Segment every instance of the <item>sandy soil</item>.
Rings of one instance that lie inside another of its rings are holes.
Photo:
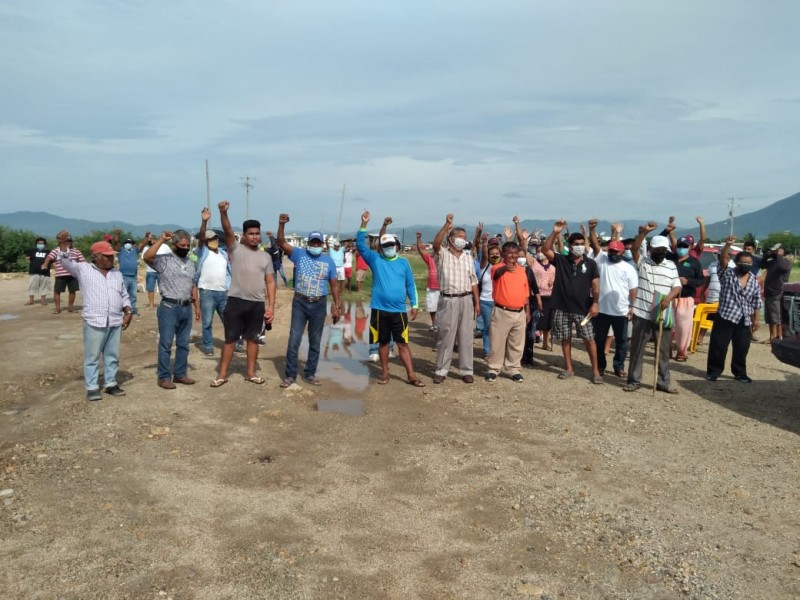
[[[750,353],[750,386],[726,377],[713,384],[704,380],[705,348],[672,370],[681,395],[652,395],[649,386],[627,395],[613,377],[603,387],[589,384],[586,354],[577,351],[578,378],[557,381],[560,355],[536,351],[540,367],[527,371],[525,383],[483,383],[484,364],[477,363],[474,386],[452,377],[439,387],[430,383],[434,355],[426,318],[412,325],[413,355],[428,387],[416,390],[403,382],[403,371],[395,359],[390,385],[378,386],[363,343],[350,345],[354,359],[334,350],[322,365],[323,387],[279,390],[288,326],[290,294],[281,287],[276,324],[258,361],[266,386],[243,382],[243,358],[236,358],[230,383],[217,390],[208,388],[217,362],[193,347],[189,362],[198,384],[167,392],[156,387],[155,313],[146,309],[123,336],[121,367],[125,398],[86,402],[81,373],[81,320],[79,314],[52,315],[52,307],[25,306],[25,279],[7,276],[0,283],[0,314],[19,317],[0,321],[4,363],[0,380],[0,581],[3,598],[423,598],[800,598],[800,515],[798,495],[800,372],[773,359],[767,346],[755,345]],[[363,401],[362,417],[316,411],[317,401]]]

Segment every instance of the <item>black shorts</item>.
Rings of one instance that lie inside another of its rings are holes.
[[[228,297],[223,316],[223,322],[225,333],[225,343],[234,343],[241,337],[247,340],[257,341],[263,327],[265,312],[265,303],[261,301],[251,301],[233,297]]]
[[[406,312],[387,312],[372,308],[370,316],[370,344],[378,343],[382,345],[388,344],[392,340],[397,343],[408,344],[409,339],[408,334],[408,317]]]
[[[68,290],[71,294],[79,291],[79,284],[77,279],[72,276],[55,277],[54,292],[56,294],[60,294]]]

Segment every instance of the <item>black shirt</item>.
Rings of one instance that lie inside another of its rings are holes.
[[[675,253],[668,253],[667,258],[673,261],[677,268],[679,277],[686,278],[687,283],[682,285],[680,296],[682,298],[695,296],[696,290],[704,284],[705,280],[701,263],[695,258],[689,255],[682,260]]]
[[[791,262],[787,258],[773,254],[764,258],[761,264],[761,268],[766,270],[766,275],[764,281],[764,297],[773,297],[780,296],[783,292],[783,286],[788,280],[791,270]]]
[[[34,248],[28,251],[26,255],[29,259],[29,275],[45,275],[50,276],[50,266],[49,264],[47,270],[42,270],[41,268],[46,258],[49,251],[48,249],[41,251]]]
[[[592,281],[599,278],[599,274],[596,262],[589,258],[584,257],[581,261],[576,263],[573,259],[556,252],[551,262],[556,267],[556,273],[551,300],[551,307],[573,314],[586,314],[587,306],[592,289]]]

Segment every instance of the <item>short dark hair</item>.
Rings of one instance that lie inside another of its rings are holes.
[[[633,245],[635,241],[635,238],[626,238],[622,240],[623,245]]]
[[[36,243],[40,242],[44,242],[46,245],[46,239],[42,237],[37,237],[35,241]]]
[[[735,256],[734,260],[736,263],[740,262],[741,257],[742,258],[751,258],[752,260],[752,253],[745,251],[741,251]]]
[[[458,232],[464,232],[466,235],[466,231],[465,228],[461,227],[454,227],[451,231],[449,235],[450,238],[454,237],[455,233]]]
[[[503,244],[502,248],[502,252],[506,252],[508,250],[518,250],[519,246],[517,242],[513,241],[508,241]]]
[[[743,247],[750,247],[755,248],[756,246],[755,242],[749,241],[747,241],[743,243]]]
[[[259,221],[252,219],[248,219],[243,222],[242,231],[244,233],[249,229],[256,228],[260,230],[261,226]]]
[[[571,244],[578,240],[584,240],[585,242],[585,237],[583,233],[577,232],[575,232],[570,235],[568,239],[568,243]]]

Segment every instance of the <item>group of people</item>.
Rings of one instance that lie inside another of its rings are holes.
[[[99,362],[103,357],[105,391],[113,395],[125,394],[116,381],[120,335],[136,313],[139,254],[147,265],[147,294],[157,278],[161,297],[157,312],[159,334],[157,386],[167,390],[196,383],[188,374],[189,340],[193,321],[202,321],[202,351],[213,357],[213,314],[221,318],[225,334],[218,369],[210,387],[226,385],[236,344],[246,345],[246,381],[259,385],[266,381],[256,373],[260,337],[271,327],[275,314],[276,271],[287,285],[282,263],[284,255],[294,266],[289,338],[281,387],[291,386],[298,380],[300,343],[308,330],[308,354],[301,378],[306,384],[321,385],[316,375],[329,295],[333,322],[340,320],[345,283],[350,281],[354,261],[358,272],[372,271],[369,332],[380,364],[379,384],[389,383],[390,344],[395,344],[409,384],[419,388],[425,385],[414,368],[409,342],[409,322],[417,318],[419,300],[411,266],[400,254],[400,239],[386,231],[392,218],[385,218],[374,250],[366,236],[371,213],[364,211],[355,241],[356,254],[335,239],[328,247],[322,231],[310,231],[305,248],[288,243],[284,231],[290,215],[280,214],[276,236],[266,231],[269,244],[263,252],[260,222],[247,219],[237,240],[228,216],[229,202],[218,203],[224,245],[217,231],[207,227],[212,213],[203,208],[194,259],[190,258],[192,237],[187,231],[164,232],[157,240],[148,234],[140,243],[115,237],[92,244],[89,263],[70,243],[68,231],[57,234],[58,247],[49,252],[41,239],[31,257],[30,304],[39,295],[44,303],[44,279],[52,263],[56,269],[56,291],[70,290],[69,310],[73,310],[74,290],[80,284],[84,294],[84,371],[88,399],[100,399]],[[645,347],[655,334],[665,336],[659,352],[657,390],[678,393],[670,379],[670,359],[686,360],[696,291],[707,283],[698,259],[703,249],[704,227],[700,217],[700,241],[686,235],[676,240],[674,219],[647,243],[645,238],[658,228],[653,221],[641,226],[636,237],[622,238],[622,226],[614,223],[610,240],[600,241],[595,219],[586,228],[568,234],[566,220],[557,220],[548,236],[522,230],[517,216],[504,237],[488,235],[479,223],[472,241],[449,213],[428,251],[417,233],[417,249],[428,268],[426,303],[436,341],[436,359],[432,382],[444,384],[457,351],[459,379],[468,384],[474,383],[473,341],[476,318],[480,325],[487,383],[506,373],[514,383],[523,381],[522,366],[533,366],[533,344],[540,335],[543,349],[560,342],[565,364],[559,379],[575,377],[571,342],[576,336],[584,343],[591,366],[591,382],[602,385],[608,372],[625,381],[623,391],[635,391],[642,383]],[[758,257],[746,249],[733,256],[730,237],[713,268],[708,294],[718,293],[719,310],[711,333],[706,371],[710,381],[722,374],[729,345],[733,347],[732,373],[738,381],[750,382],[745,363],[753,331],[758,330],[762,293],[756,274]],[[788,262],[777,247],[764,259],[783,271]],[[613,346],[612,369],[608,369],[607,355]]]

